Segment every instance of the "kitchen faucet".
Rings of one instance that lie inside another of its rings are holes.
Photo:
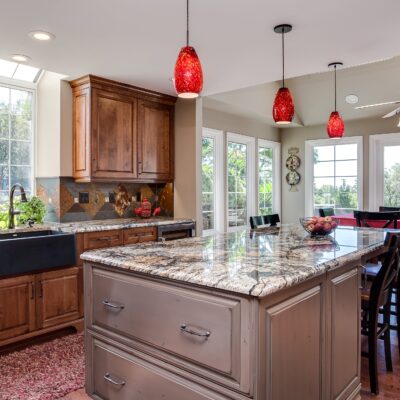
[[[21,202],[27,202],[25,191],[22,185],[18,183],[17,183],[12,186],[12,187],[10,191],[9,204],[9,223],[8,228],[10,229],[14,229],[15,225],[14,216],[20,214],[20,211],[16,210],[14,210],[14,193],[17,188],[21,189],[20,190],[21,198]]]

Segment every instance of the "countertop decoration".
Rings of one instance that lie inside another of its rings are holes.
[[[298,171],[297,171],[301,164],[301,161],[298,155],[300,149],[293,147],[288,150],[289,156],[286,161],[286,166],[289,171],[286,176],[286,181],[291,186],[289,190],[293,192],[298,191],[297,186],[301,180],[301,176]]]
[[[259,297],[263,297],[270,294],[341,266],[383,246],[385,231],[377,229],[339,227],[332,235],[333,243],[321,242],[319,249],[315,242],[312,247],[307,245],[308,235],[299,224],[281,225],[278,234],[276,230],[271,234],[265,231],[253,231],[251,236],[248,231],[236,232],[205,237],[198,237],[162,243],[153,243],[95,250],[84,253],[81,257],[84,261],[97,263],[159,278],[177,281]],[[302,250],[298,251],[300,245]]]

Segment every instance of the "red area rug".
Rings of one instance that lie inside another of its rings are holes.
[[[69,393],[84,387],[84,340],[83,333],[73,334],[41,344],[35,345],[20,351],[16,351],[0,357],[0,400],[56,400]]]

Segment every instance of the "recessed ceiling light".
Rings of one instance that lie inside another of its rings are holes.
[[[12,60],[17,62],[22,63],[27,62],[31,60],[31,57],[25,55],[19,54],[12,54],[11,57]]]
[[[55,39],[55,35],[51,33],[44,31],[36,30],[38,31],[33,31],[29,33],[29,36],[34,39],[41,41],[48,41],[54,39]]]
[[[357,95],[353,94],[348,94],[350,95],[347,95],[345,99],[348,104],[357,104],[359,100],[359,97]]]

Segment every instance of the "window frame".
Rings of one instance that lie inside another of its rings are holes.
[[[384,204],[384,155],[383,151],[385,146],[392,145],[400,146],[400,133],[390,133],[386,134],[375,134],[369,136],[369,211],[378,211],[379,207]]]
[[[273,173],[272,184],[273,192],[272,190],[273,202],[273,213],[280,215],[281,207],[281,143],[268,140],[264,139],[257,139],[256,166],[256,209],[258,214],[260,214],[259,201],[259,148],[271,148],[273,152]]]
[[[202,138],[210,138],[214,140],[214,229],[202,229],[203,236],[213,235],[213,234],[224,231],[224,217],[223,213],[217,211],[219,205],[223,204],[224,183],[223,173],[224,175],[223,150],[223,141],[224,143],[223,131],[202,127]],[[202,199],[202,188],[201,191],[201,215],[203,218]],[[202,153],[201,155],[201,162],[202,160]]]
[[[258,189],[256,194],[255,185],[256,170],[255,166],[257,157],[255,153],[256,145],[256,138],[250,136],[229,132],[227,132],[226,136],[225,153],[226,151],[225,162],[225,196],[226,194],[225,206],[226,232],[237,232],[248,228],[249,224],[249,219],[251,215],[254,215],[257,194],[257,204],[258,202]],[[243,144],[247,146],[246,154],[247,174],[246,199],[246,223],[245,225],[230,227],[229,224],[229,207],[228,184],[228,142],[233,142]]]
[[[37,122],[37,84],[39,81],[41,76],[40,75],[35,83],[27,82],[0,77],[0,87],[5,87],[9,89],[23,90],[32,93],[32,134],[31,157],[31,196],[34,196],[36,193],[36,178],[35,180],[36,172],[36,144]],[[9,193],[11,189],[11,186],[9,186]],[[0,204],[5,204],[3,203],[0,202]]]
[[[314,198],[313,191],[314,173],[313,150],[315,146],[335,146],[345,144],[357,144],[357,178],[358,188],[357,192],[358,200],[358,208],[363,209],[363,136],[354,136],[352,137],[347,137],[339,139],[328,139],[306,140],[305,145],[305,216],[312,216],[314,213]]]

